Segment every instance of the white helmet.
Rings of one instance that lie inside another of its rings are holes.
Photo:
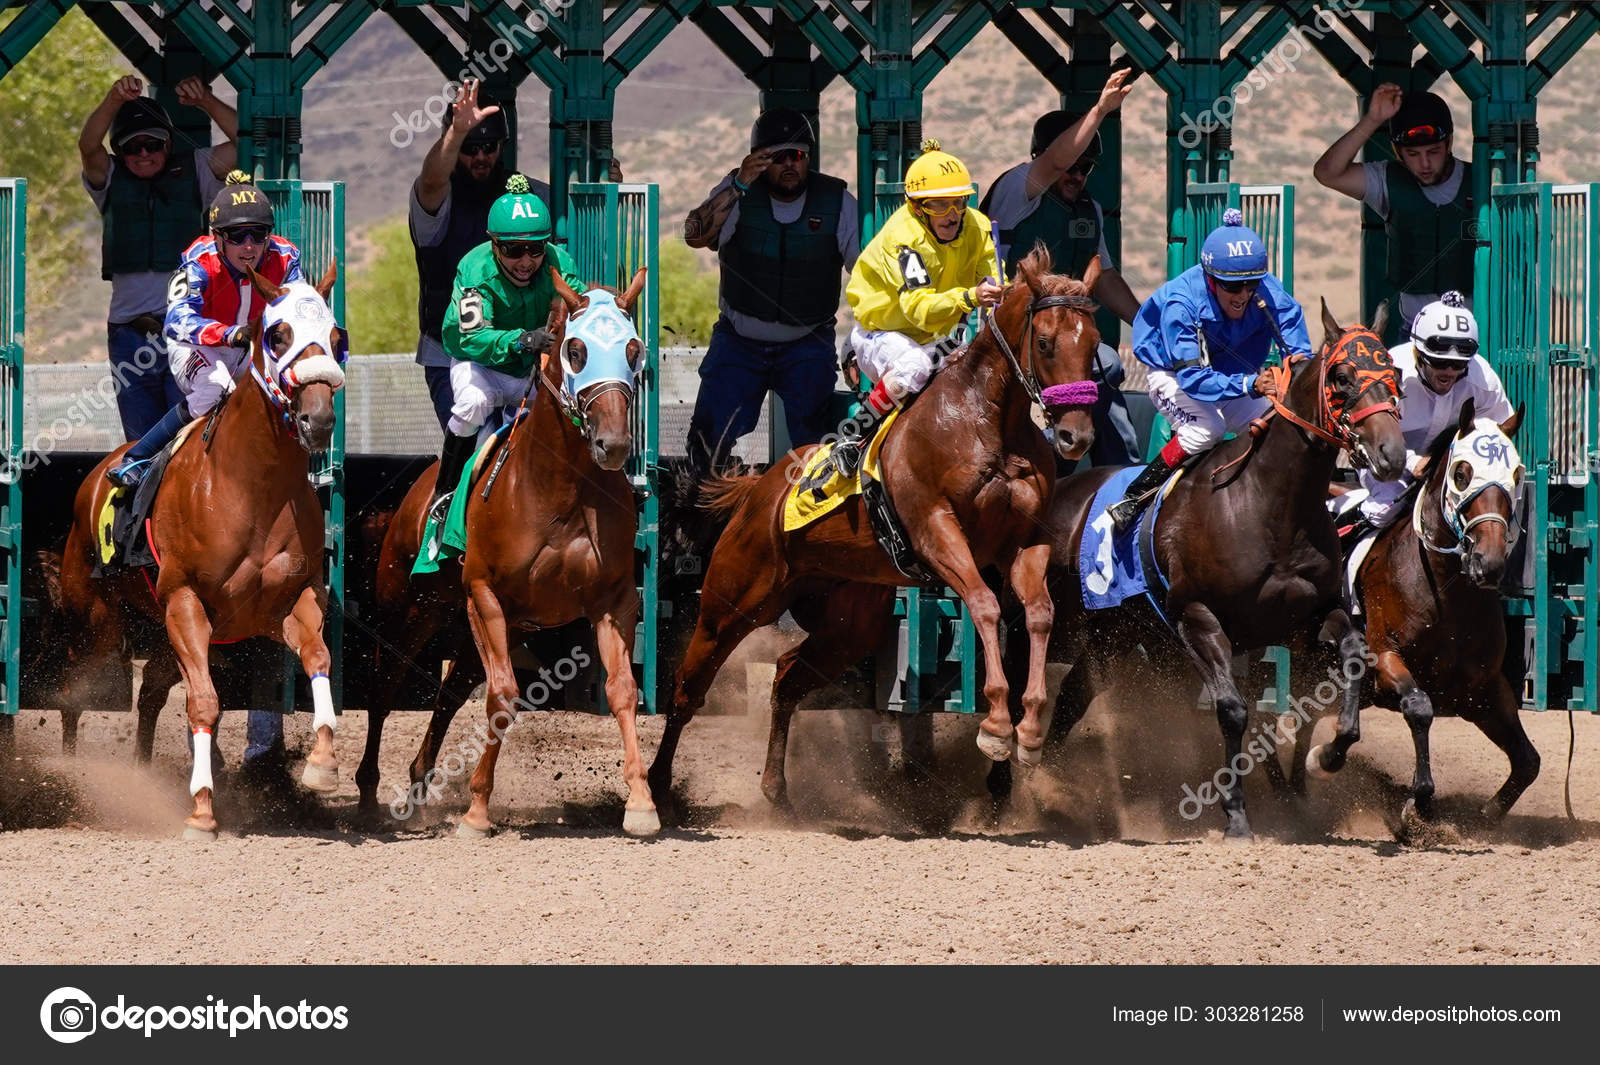
[[[1467,362],[1479,351],[1479,330],[1478,325],[1462,294],[1456,291],[1450,291],[1443,294],[1440,299],[1427,305],[1418,313],[1411,326],[1411,337],[1418,351],[1434,359]]]

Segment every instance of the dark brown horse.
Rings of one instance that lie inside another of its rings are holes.
[[[343,384],[343,372],[333,357],[339,333],[325,302],[336,277],[332,267],[316,288],[299,281],[279,288],[252,274],[252,280],[268,307],[254,345],[253,374],[244,374],[211,417],[207,433],[194,426],[167,467],[150,514],[151,546],[160,563],[154,583],[136,571],[97,581],[92,576],[97,549],[96,522],[110,486],[104,471],[121,458],[121,447],[96,466],[79,489],[62,566],[63,603],[71,618],[90,633],[91,654],[114,659],[124,637],[118,610],[124,603],[163,623],[187,687],[187,714],[193,739],[192,812],[186,823],[185,838],[214,838],[217,825],[212,806],[211,752],[220,707],[208,667],[209,644],[263,636],[282,642],[298,655],[312,685],[316,739],[302,781],[313,790],[330,791],[338,785],[329,653],[322,636],[326,594],[323,581],[324,518],[322,508],[309,481],[310,455],[328,449],[335,425],[334,391]],[[141,748],[149,743],[141,698]]]
[[[1239,759],[1248,715],[1230,670],[1235,652],[1288,642],[1304,655],[1317,643],[1338,647],[1342,667],[1361,663],[1364,645],[1342,602],[1339,540],[1323,501],[1338,452],[1347,447],[1385,480],[1399,477],[1406,450],[1394,408],[1399,378],[1380,340],[1383,314],[1373,328],[1341,328],[1324,306],[1321,317],[1328,334],[1320,354],[1278,372],[1278,403],[1249,435],[1221,444],[1197,460],[1164,501],[1154,528],[1153,555],[1168,584],[1161,617],[1142,595],[1105,610],[1086,611],[1080,587],[1079,551],[1089,510],[1099,488],[1119,470],[1102,467],[1067,477],[1057,487],[1048,524],[1054,535],[1051,581],[1059,618],[1050,657],[1086,674],[1062,685],[1051,729],[1064,734],[1082,717],[1098,679],[1090,668],[1141,642],[1157,657],[1177,640],[1211,693],[1225,743],[1225,768]],[[1231,787],[1218,787],[1230,837],[1251,837],[1238,771]],[[1360,687],[1352,684],[1344,702],[1349,713]]]
[[[1043,656],[1053,617],[1044,579],[1050,541],[1041,522],[1054,479],[1054,457],[1031,412],[1042,397],[1061,452],[1080,457],[1094,439],[1089,407],[1094,398],[1065,390],[1071,402],[1051,402],[1066,385],[1088,390],[1097,338],[1089,293],[1101,269],[1096,259],[1081,281],[1051,274],[1049,253],[1039,250],[1024,259],[990,321],[901,417],[882,451],[886,487],[917,556],[964,600],[984,645],[989,713],[979,726],[978,745],[992,759],[1036,760],[1042,742],[1037,715],[1045,693]],[[781,661],[774,688],[774,716],[763,787],[770,799],[785,796],[783,769],[789,717],[800,694],[860,656],[864,640],[895,586],[909,584],[875,540],[859,496],[795,533],[783,532],[781,510],[793,477],[792,464],[804,462],[812,448],[796,451],[762,475],[718,479],[707,486],[708,505],[728,520],[708,565],[696,627],[680,669],[650,781],[658,799],[668,795],[675,747],[721,666],[746,635],[800,602],[812,635]],[[1008,689],[998,658],[998,601],[979,573],[989,565],[999,566],[1025,606],[1033,656],[1024,697],[1025,716],[1014,729],[1007,708]],[[847,609],[833,591],[845,584],[869,585]]]
[[[489,736],[471,781],[472,802],[457,831],[464,836],[483,836],[492,830],[488,809],[502,737],[523,705],[510,661],[510,630],[548,628],[585,618],[592,622],[606,676],[605,695],[621,732],[628,794],[624,831],[643,836],[659,831],[659,820],[646,783],[635,724],[638,694],[630,660],[640,610],[634,569],[637,516],[634,494],[623,468],[631,452],[632,375],[640,366],[644,346],[630,328],[625,344],[625,381],[613,376],[566,393],[562,372],[602,354],[579,336],[589,316],[613,314],[609,293],[591,309],[591,295],[576,296],[552,269],[557,291],[549,322],[560,358],[549,358],[529,399],[528,415],[516,424],[507,441],[508,456],[486,500],[475,486],[466,510],[467,544],[458,572],[453,564],[432,575],[409,576],[420,548],[437,465],[425,469],[398,510],[383,543],[376,593],[379,637],[391,642],[380,654],[380,690],[374,693],[366,749],[356,777],[364,809],[375,810],[382,727],[407,664],[435,634],[457,625],[463,603],[481,663],[457,660],[411,770],[413,784],[425,779],[460,700],[449,693],[467,691],[481,675],[488,679]],[[643,289],[645,272],[640,270],[614,307],[627,316]]]
[[[1434,789],[1429,754],[1429,729],[1436,713],[1457,715],[1475,724],[1510,760],[1510,776],[1481,812],[1492,819],[1503,816],[1538,775],[1541,760],[1520,723],[1520,703],[1501,669],[1506,645],[1500,591],[1508,550],[1520,528],[1514,508],[1524,470],[1511,439],[1523,419],[1520,410],[1503,424],[1475,418],[1473,401],[1464,403],[1456,426],[1433,443],[1420,490],[1405,498],[1401,515],[1377,536],[1357,575],[1355,591],[1366,616],[1366,639],[1375,658],[1376,704],[1402,713],[1412,734],[1417,758],[1408,809],[1425,819],[1432,818]],[[1311,775],[1325,778],[1344,765],[1346,753],[1360,738],[1358,718],[1342,725],[1330,745],[1311,748],[1304,765]]]

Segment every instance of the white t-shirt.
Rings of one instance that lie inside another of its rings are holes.
[[[1382,218],[1389,218],[1390,200],[1387,184],[1387,161],[1375,161],[1362,163],[1365,177],[1365,191],[1363,202]],[[1434,185],[1422,187],[1424,197],[1435,206],[1443,206],[1453,201],[1459,192],[1466,170],[1466,161],[1455,158],[1451,173],[1445,180]],[[1405,328],[1402,335],[1409,331],[1409,325],[1427,304],[1438,300],[1441,293],[1400,293],[1398,310]],[[1468,297],[1468,309],[1472,302]]]
[[[1038,209],[1045,195],[1054,194],[1051,187],[1039,196],[1029,199],[1026,194],[1027,174],[1031,163],[1022,163],[1003,174],[995,182],[990,192],[988,217],[1003,230],[1011,229],[1030,216]],[[1116,268],[1105,242],[1103,209],[1097,201],[1092,201],[1100,229],[1099,255],[1102,269]],[[1009,252],[1009,245],[996,245],[997,260],[1004,262]]]
[[[167,305],[167,290],[172,274],[180,264],[175,260],[169,269],[113,274],[111,301],[107,318],[108,322],[124,323],[143,314],[153,314],[164,318]],[[202,214],[223,185],[223,180],[216,177],[210,166],[215,147],[206,147],[195,150],[195,163]],[[81,182],[97,209],[103,210],[112,178],[119,164],[114,154],[110,159],[106,184],[97,189],[90,185],[87,175],[80,172]]]
[[[810,335],[815,330],[784,323],[767,322],[731,309],[719,294],[719,309],[740,336],[763,343],[787,343]],[[859,252],[859,227],[857,201],[847,189],[842,196],[836,237],[846,273],[852,270]],[[808,193],[803,192],[795,200],[786,202],[771,198],[773,217],[779,224],[789,224],[798,220],[804,212]],[[733,238],[739,217],[739,207],[736,201],[713,246],[719,248]],[[733,175],[729,174],[713,189],[710,196],[714,197],[731,184]]]

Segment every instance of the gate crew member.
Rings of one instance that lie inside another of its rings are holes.
[[[750,154],[684,220],[685,241],[691,248],[715,248],[720,263],[719,316],[699,371],[701,380],[689,432],[689,459],[701,474],[724,466],[736,442],[755,428],[768,390],[781,397],[792,446],[816,444],[828,431],[830,401],[836,382],[834,332],[844,272],[855,265],[859,244],[857,203],[841,179],[810,170],[817,140],[812,123],[798,111],[778,107],[760,114],[752,130]]]

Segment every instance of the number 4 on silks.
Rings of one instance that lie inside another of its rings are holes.
[[[901,247],[898,257],[898,263],[907,288],[931,286],[931,277],[923,261],[916,251],[908,247]]]

